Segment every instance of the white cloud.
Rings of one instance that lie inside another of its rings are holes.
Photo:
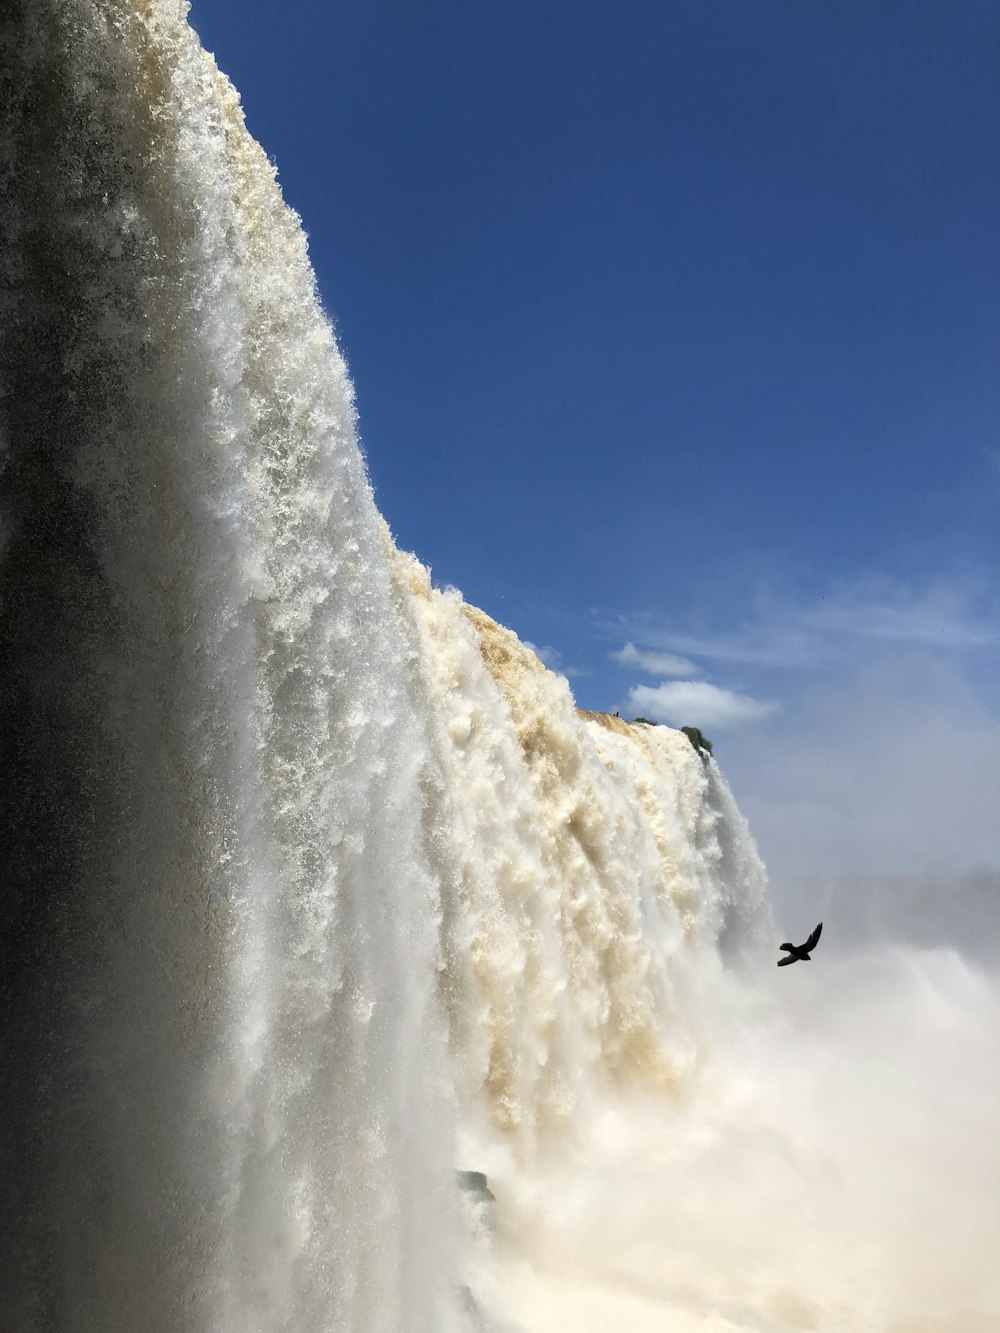
[[[615,660],[625,665],[638,667],[650,674],[680,677],[694,675],[697,670],[696,665],[686,658],[669,653],[640,650],[628,641],[622,649],[612,655]]]
[[[720,688],[704,681],[676,681],[655,686],[636,686],[629,692],[628,703],[634,711],[653,720],[678,726],[689,725],[718,730],[735,727],[770,717],[779,710],[779,705]]]

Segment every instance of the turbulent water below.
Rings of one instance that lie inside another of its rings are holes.
[[[997,1136],[1000,1083],[996,1048],[1000,1003],[996,982],[952,952],[879,949],[796,972],[794,991],[769,978],[750,987],[729,986],[714,1001],[710,1054],[690,1098],[670,1108],[650,1104],[611,1111],[596,1124],[589,1149],[529,1180],[514,1180],[494,1248],[489,1291],[514,1328],[548,1333],[557,1329],[749,1333],[812,1330],[821,1333],[987,1333],[998,1326],[1000,1286],[995,1258],[1000,1227]]]
[[[181,0],[11,0],[0,17],[3,53],[0,602],[3,829],[0,1307],[10,1330],[427,1333],[630,1329],[951,1331],[996,1328],[1000,1096],[996,983],[957,953],[886,948],[776,974],[762,865],[720,772],[679,733],[576,711],[568,686],[515,638],[396,549],[375,505],[357,444],[351,384],[318,299],[299,221],[283,204],[270,163],[245,131],[237,95],[196,41]],[[485,1172],[489,1187],[461,1187],[455,1171]]]

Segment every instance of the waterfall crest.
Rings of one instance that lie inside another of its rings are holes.
[[[271,164],[246,132],[236,93],[195,38],[180,0],[13,0],[3,18],[2,568],[4,863],[9,872],[1,942],[6,995],[2,1277],[10,1327],[130,1333],[152,1317],[160,1330],[458,1330],[478,1322],[461,1290],[465,1240],[451,1172],[470,1151],[529,1162],[543,1141],[581,1128],[588,1108],[620,1089],[673,1096],[698,1064],[697,997],[723,959],[768,929],[761,866],[718,772],[679,734],[576,713],[566,682],[390,543],[357,448],[352,387],[317,295],[299,219],[283,204]]]

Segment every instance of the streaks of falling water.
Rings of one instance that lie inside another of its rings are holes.
[[[431,585],[425,571],[395,551],[375,507],[356,439],[352,388],[316,294],[299,220],[283,205],[270,164],[245,131],[236,94],[198,44],[178,0],[12,0],[3,17],[3,261],[7,306],[2,338],[2,769],[5,785],[3,1241],[4,1306],[10,1327],[128,1333],[152,1320],[160,1330],[452,1330],[473,1318],[456,1292],[463,1265],[451,1174],[459,1144],[502,1142],[525,1163],[549,1135],[570,1131],[589,1101],[631,1086],[673,1089],[698,1058],[686,975],[718,969],[717,940],[766,928],[759,861],[718,777],[676,732],[630,730],[578,716],[566,688],[505,630]]]

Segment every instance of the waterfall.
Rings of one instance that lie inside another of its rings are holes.
[[[455,1168],[526,1174],[590,1135],[620,1097],[675,1104],[697,1079],[705,1047],[704,1002],[741,951],[770,936],[761,864],[717,768],[678,732],[577,712],[567,686],[515,638],[396,549],[376,508],[356,438],[351,384],[317,295],[299,219],[283,204],[271,164],[246,132],[237,96],[188,26],[183,0],[11,0],[3,18],[2,622],[4,819],[2,1229],[4,1325],[16,1330],[340,1330],[437,1333],[492,1326],[472,1277],[477,1253]]]
[[[699,754],[681,732],[576,710],[565,679],[552,673],[511,633],[463,602],[458,592],[433,590],[426,570],[412,557],[398,556],[416,629],[416,648],[438,780],[431,843],[443,888],[445,985],[461,1106],[502,1132],[526,1161],[540,1137],[567,1130],[609,1088],[675,1089],[699,1057],[695,1030],[690,1021],[694,988],[713,984],[724,944],[746,948],[768,933],[763,869],[716,765]]]

